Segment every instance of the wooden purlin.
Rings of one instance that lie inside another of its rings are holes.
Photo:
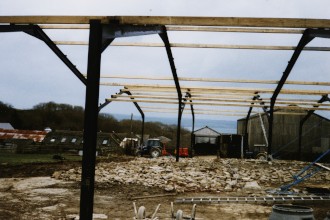
[[[297,46],[283,46],[249,45],[238,45],[216,44],[203,44],[183,43],[170,43],[170,46],[174,48],[202,48],[207,49],[205,48],[214,49],[238,49],[259,50],[295,50]],[[165,46],[161,43],[155,43],[135,42],[115,42],[110,45],[111,46],[136,47],[163,47]],[[56,45],[87,46],[89,42],[85,41],[53,41]],[[304,50],[307,51],[330,51],[330,47],[305,47]]]
[[[221,110],[207,109],[195,108],[195,111],[198,112],[207,112],[208,114],[217,113],[232,113],[230,112],[236,113],[240,113],[244,114],[244,116],[246,115],[246,111],[228,110]],[[306,115],[306,113],[288,112],[276,111],[278,112],[274,112],[274,114],[285,115]],[[141,106],[141,108],[151,110],[159,110],[159,107]],[[161,108],[161,110],[165,110],[172,111],[177,113],[177,109],[175,108]],[[260,113],[257,111],[253,111],[250,113],[255,113],[253,114]]]
[[[246,113],[232,113],[214,112],[207,112],[209,111],[202,112],[198,111],[194,111],[194,114],[205,115],[214,115],[231,116],[246,116]],[[175,114],[177,114],[177,111],[170,111],[164,110],[166,111],[160,110],[144,110],[144,112],[153,112]],[[303,113],[299,113],[281,112],[277,112],[273,114],[280,115],[306,115]],[[183,112],[183,114],[192,114],[189,112]],[[229,110],[228,112],[230,112]]]
[[[204,98],[202,97],[215,98],[223,99],[227,98],[232,99],[237,99],[238,97],[237,95],[233,94],[226,94],[228,93],[222,94],[204,94],[198,93],[200,94],[193,94],[193,97],[199,97]],[[149,92],[134,92],[135,95],[152,96],[160,96],[167,97],[172,94],[171,93],[153,91]],[[318,99],[303,99],[283,98],[279,98],[276,100],[280,101],[284,101],[301,102],[306,102],[317,103]],[[248,94],[240,94],[239,98],[245,98],[250,100],[251,103],[251,96]],[[262,98],[262,100],[270,102],[270,98]]]
[[[121,89],[121,91],[131,91],[135,93],[141,92],[154,93],[162,93],[171,94],[176,93],[175,89],[171,88],[130,88],[123,88],[125,89]],[[223,92],[220,94],[227,95],[235,95],[237,98],[237,95],[244,96],[250,96],[255,94],[253,92],[247,93],[249,92],[239,92],[235,91],[233,92]],[[213,91],[198,91],[198,94],[217,95],[219,94],[219,91],[215,91],[217,90]],[[189,92],[195,95],[196,94],[195,91],[189,91],[186,89],[181,89],[183,94],[184,93]]]
[[[214,115],[231,116],[235,116],[235,117],[239,116],[241,117],[245,115],[245,114],[229,113],[216,113],[202,112],[198,112],[194,111],[195,116],[196,114],[201,115]],[[169,111],[153,110],[145,110],[145,112],[163,113],[168,114],[177,114],[177,110],[176,112],[174,111]],[[185,112],[184,110],[183,114],[192,114],[189,112]]]
[[[251,100],[249,99],[234,98],[230,99],[220,98],[200,97],[195,97],[191,98],[185,98],[186,100],[197,101],[212,101],[223,102],[244,103],[251,103]],[[330,104],[326,103],[303,102],[294,101],[288,102],[290,101],[277,101],[277,104],[296,105],[311,105],[315,107],[318,106],[330,106]],[[133,95],[128,97],[131,97],[129,98],[145,99],[147,98],[152,99],[173,100],[177,100],[177,98],[172,96],[165,96],[145,95]],[[269,104],[271,100],[255,100],[252,102],[257,103],[262,103]],[[124,96],[120,95],[113,95],[110,97],[115,98],[125,98]]]
[[[210,86],[206,88],[204,87],[190,86],[181,86],[181,89],[183,93],[187,90],[194,92],[195,91],[200,91],[204,92],[209,91],[216,91],[237,93],[253,93],[257,94],[262,93],[273,93],[274,91],[273,89],[263,88],[253,88],[231,87],[210,87]],[[107,86],[123,86],[129,89],[129,90],[134,89],[142,88],[144,89],[155,90],[159,89],[170,90],[172,90],[176,88],[172,85],[150,84],[137,84],[117,83],[100,83],[100,85]],[[330,94],[330,91],[326,90],[308,90],[286,89],[282,89],[280,94],[285,94],[308,95],[321,95]]]
[[[330,19],[315,19],[293,18],[262,18],[240,17],[193,17],[171,16],[0,16],[0,23],[25,24],[89,24],[91,20],[99,20],[104,24],[112,23],[121,24],[146,25],[166,25],[201,26],[220,26],[243,27],[265,27],[288,28],[330,28]]]
[[[280,34],[302,34],[304,30],[305,29],[298,29],[278,28],[239,28],[219,27],[210,27],[190,26],[167,26],[167,31],[183,31],[196,32],[194,31],[201,32],[229,32],[250,33],[261,33]]]
[[[244,104],[223,103],[215,102],[192,102],[194,103],[187,102],[186,105],[200,105],[219,106],[223,106],[242,107],[251,107],[262,108],[265,107],[258,104],[252,104],[254,105],[248,104],[244,105]],[[109,98],[108,97],[107,101],[129,102],[133,102],[133,101],[137,102],[148,103],[170,104],[178,104],[178,102],[177,101],[159,100],[151,100],[139,99],[141,100],[135,99],[133,100],[129,99]],[[293,106],[275,106],[275,110],[281,109],[294,110],[304,111],[315,110],[330,111],[330,108],[305,107]]]
[[[277,80],[255,80],[235,79],[213,78],[206,78],[186,77],[178,77],[179,80],[182,81],[212,82],[217,83],[215,82],[234,83],[242,83],[261,84],[277,84],[280,82]],[[102,74],[100,78],[106,78],[123,79],[127,79],[148,80],[171,81],[174,79],[171,77],[150,77],[139,75],[135,76],[131,76],[120,74],[122,75],[106,75]],[[326,86],[330,86],[330,82],[326,82],[306,81],[286,81],[286,84],[301,85],[307,85]]]
[[[299,29],[277,28],[239,28],[217,27],[211,27],[189,26],[166,26],[166,30],[169,31],[179,31],[200,32],[229,32],[238,33],[236,32],[243,33],[257,33],[282,34],[302,34],[304,30],[305,29]],[[49,25],[38,25],[43,29],[88,29],[91,27],[87,24],[80,25],[75,24],[71,25],[63,25],[55,24],[51,25],[47,24]]]

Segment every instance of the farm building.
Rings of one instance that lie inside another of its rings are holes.
[[[43,131],[29,130],[24,130],[10,129],[12,128],[6,129],[1,129],[0,127],[0,151],[3,152],[21,153],[25,151],[28,147],[26,146],[35,146],[41,143],[45,137],[47,133],[47,132]]]
[[[48,133],[43,141],[43,145],[40,149],[40,151],[49,152],[58,152],[71,151],[76,153],[82,150],[83,142],[83,131],[73,131],[59,130],[57,131],[53,131]],[[110,149],[113,150],[119,148],[120,142],[124,139],[125,135],[123,134],[108,133],[102,132],[98,132],[97,137],[97,147],[98,151],[103,150],[109,151]]]
[[[304,112],[297,112],[297,114],[280,114],[280,111],[277,111],[277,114],[274,114],[272,148],[272,154],[274,158],[289,159],[314,160],[319,154],[329,149],[330,143],[330,120],[314,113],[303,123],[301,134],[301,145],[299,148],[299,132],[301,120],[308,114]],[[268,128],[268,119],[266,113],[256,114],[251,116],[246,127],[246,119],[244,118],[238,120],[237,129],[238,134],[243,134],[247,133],[248,138],[247,143],[250,151],[258,150],[262,146],[267,146]],[[262,128],[262,124],[264,125],[264,129]]]
[[[206,126],[200,129],[195,131],[193,134],[194,145],[193,147],[195,156],[196,155],[207,155],[211,154],[212,155],[216,155],[220,145],[220,133]]]
[[[232,134],[226,134],[220,133],[206,126],[196,131],[193,134],[193,140],[194,146],[193,144],[194,155],[217,155],[221,157],[237,158],[241,158],[242,135]]]

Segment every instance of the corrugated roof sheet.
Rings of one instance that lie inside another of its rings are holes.
[[[216,137],[220,135],[220,133],[206,126],[200,129],[195,131],[194,134],[196,136],[203,136],[212,137]]]
[[[13,130],[14,129],[12,125],[9,123],[1,123],[0,121],[0,129],[8,129]]]
[[[32,140],[36,142],[42,142],[45,137],[47,133],[46,131],[27,130],[21,130],[1,129],[0,127],[0,139],[4,140],[7,139],[28,139]]]

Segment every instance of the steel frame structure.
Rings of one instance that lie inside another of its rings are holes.
[[[306,115],[300,120],[299,129],[299,139],[298,150],[299,158],[301,161],[302,157],[302,136],[303,126],[304,124],[308,119],[314,112],[316,110],[309,110]],[[327,101],[330,102],[330,98],[328,97],[328,93],[327,95],[323,95],[319,101],[318,102],[318,103],[322,103]],[[317,107],[319,106],[314,106]]]
[[[164,43],[170,65],[178,99],[177,153],[179,152],[181,119],[185,104],[190,104],[193,117],[193,131],[195,119],[192,99],[195,95],[193,90],[186,90],[186,96],[182,98],[182,91],[177,74],[171,49],[171,44],[167,35],[167,30],[182,31],[213,31],[236,32],[265,33],[282,33],[303,34],[278,84],[271,98],[270,109],[266,111],[263,105],[264,111],[269,113],[268,154],[271,155],[272,132],[273,116],[277,98],[300,54],[308,43],[317,37],[330,38],[330,20],[322,19],[299,19],[267,18],[228,18],[220,17],[216,18],[208,17],[154,17],[132,16],[0,16],[0,32],[24,32],[41,40],[56,54],[86,87],[84,133],[84,137],[81,185],[80,219],[92,219],[93,207],[95,172],[95,160],[98,111],[110,102],[98,106],[100,79],[101,54],[116,38],[154,34],[158,34]],[[42,24],[46,24],[43,28],[51,28],[51,24],[65,24],[59,28],[67,29],[75,29],[72,24],[88,24],[89,32],[87,78],[79,71],[42,29]],[[263,103],[260,97],[254,96],[251,101],[252,105],[248,114],[248,118],[255,103]],[[132,97],[132,101],[140,112],[144,123],[144,113],[137,103],[139,102]],[[306,120],[319,105],[315,105],[301,122],[301,128]],[[330,100],[324,96],[315,104]],[[127,93],[130,97],[135,89],[128,88]],[[231,92],[230,95],[240,95],[239,92]],[[254,47],[246,48],[241,47],[240,49],[259,49]],[[207,94],[217,94],[222,91],[215,91]],[[289,28],[300,28],[299,30],[287,29]],[[189,27],[175,27],[180,25]],[[179,160],[178,153],[175,160]],[[271,28],[277,29],[265,29],[264,27]],[[221,29],[220,26],[228,26]]]

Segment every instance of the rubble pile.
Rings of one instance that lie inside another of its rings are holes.
[[[257,160],[225,159],[211,159],[189,158],[180,159],[180,163],[176,163],[173,158],[164,157],[156,159],[142,158],[137,158],[131,161],[117,163],[113,162],[107,163],[99,163],[96,168],[95,175],[96,182],[105,183],[138,184],[153,187],[160,187],[167,191],[186,192],[214,191],[215,192],[238,192],[244,190],[248,191],[253,190],[263,190],[269,187],[280,186],[287,182],[292,181],[292,175],[301,170],[307,163],[292,161],[274,161],[270,162]],[[81,181],[81,168],[77,169],[71,169],[67,171],[56,171],[53,175],[54,178],[70,181]],[[316,181],[325,183],[330,181],[330,172],[323,172],[323,170],[307,181]]]

